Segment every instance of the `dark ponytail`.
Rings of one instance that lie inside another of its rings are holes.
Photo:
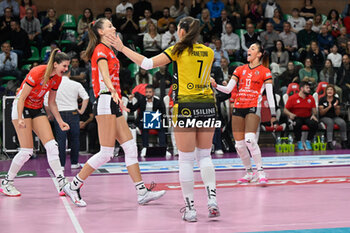
[[[258,59],[260,60],[262,65],[267,68],[269,68],[269,53],[263,49],[261,44],[258,42],[255,43],[259,50],[259,52],[263,53],[262,54],[260,58]]]
[[[51,74],[52,74],[54,67],[54,65],[55,61],[58,65],[59,64],[64,61],[70,61],[70,58],[66,53],[62,52],[57,48],[51,52],[50,56],[44,76],[44,85],[46,84],[49,79]]]
[[[101,41],[101,38],[98,32],[98,29],[103,29],[103,24],[106,19],[105,18],[101,18],[89,24],[88,32],[89,38],[89,42],[86,51],[86,55],[90,61],[95,48]]]
[[[190,53],[192,52],[193,48],[193,43],[194,45],[197,41],[200,31],[200,23],[198,19],[194,19],[193,17],[186,17],[182,19],[181,19],[179,23],[179,25],[180,29],[184,29],[186,33],[180,42],[176,43],[176,44],[173,49],[172,52],[173,55],[178,56],[182,54],[184,50],[188,48]]]

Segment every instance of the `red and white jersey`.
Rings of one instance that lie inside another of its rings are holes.
[[[111,81],[119,96],[121,99],[121,93],[119,77],[120,64],[113,50],[104,44],[102,42],[96,46],[91,58],[92,78],[92,82],[94,94],[97,99],[100,93],[109,92],[109,91],[105,84],[103,80],[103,76],[98,67],[98,61],[102,59],[106,60],[108,64],[108,68]]]
[[[47,66],[48,65],[40,65],[31,69],[22,83],[19,92],[17,93],[17,97],[18,99],[22,91],[24,84],[26,84],[33,88],[32,89],[30,93],[25,100],[24,105],[26,107],[32,109],[39,109],[43,107],[44,97],[46,93],[52,89],[53,90],[57,91],[58,88],[61,82],[62,78],[61,76],[55,75],[49,79],[45,85],[43,85],[44,80],[43,79]]]
[[[267,68],[261,65],[254,68],[250,68],[248,64],[241,66],[236,68],[233,75],[238,78],[238,93],[236,96],[234,106],[236,108],[243,108],[260,107],[263,92],[265,87],[264,82],[268,80],[272,79],[271,71]]]

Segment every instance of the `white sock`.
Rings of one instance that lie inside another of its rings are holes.
[[[6,179],[10,181],[14,180],[14,179],[21,168],[22,166],[19,165],[13,162],[12,162],[6,178]]]
[[[179,178],[182,191],[184,200],[186,205],[186,209],[189,210],[194,208],[194,174],[193,169],[195,154],[195,152],[183,152],[179,151]]]
[[[74,190],[78,190],[83,184],[83,179],[80,178],[78,173],[73,179],[71,183],[70,184],[71,189]]]
[[[54,174],[56,177],[56,178],[60,177],[64,177],[64,175],[61,165],[60,160],[51,160],[53,161],[49,161],[49,165],[51,169],[52,169]]]
[[[147,190],[146,186],[145,186],[143,181],[138,182],[134,183],[135,187],[137,191],[137,194],[142,196],[146,194],[148,190]]]

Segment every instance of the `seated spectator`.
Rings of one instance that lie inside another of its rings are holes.
[[[82,17],[79,19],[77,29],[78,37],[79,41],[83,36],[84,34],[88,33],[88,29],[89,25],[94,19],[93,13],[91,9],[89,8],[85,8],[83,11]]]
[[[163,51],[164,50],[169,47],[175,44],[179,39],[177,32],[177,27],[175,23],[173,22],[172,21],[169,25],[169,30],[165,32],[162,36],[161,40],[162,46],[161,46]]]
[[[52,42],[50,45],[50,51],[47,51],[45,54],[43,61],[44,64],[48,64],[47,63],[50,57],[51,53],[54,49],[58,48],[58,46],[56,42]]]
[[[260,35],[261,44],[264,50],[268,51],[271,54],[275,47],[275,43],[278,39],[279,41],[279,35],[273,28],[273,24],[268,22],[266,25],[266,31],[261,32]]]
[[[267,0],[266,2],[262,3],[263,14],[265,21],[266,22],[273,18],[275,13],[275,10],[278,9],[281,11],[281,7],[280,6],[276,1],[277,0]]]
[[[346,4],[341,14],[341,16],[343,19],[347,16],[350,14],[348,14],[350,10],[350,2],[347,3],[349,4]]]
[[[96,153],[100,150],[100,146],[98,138],[97,122],[93,113],[92,107],[92,103],[89,101],[87,106],[86,109],[83,114],[80,114],[80,119],[79,123],[80,127],[80,131],[81,131],[85,132],[88,136],[89,143],[88,146],[88,152],[92,154]],[[81,109],[82,101],[81,97],[78,102],[78,108]]]
[[[161,40],[161,36],[157,33],[157,29],[155,24],[151,23],[148,25],[149,29],[148,32],[144,35],[143,40],[143,44],[144,50],[143,54],[147,57],[152,57],[158,55],[161,51],[161,45],[162,47]]]
[[[136,16],[134,19],[133,12],[133,8],[129,7],[126,10],[126,17],[121,20],[121,24],[120,31],[123,35],[123,43],[125,44],[130,40],[134,41],[134,44],[138,44],[138,35],[137,35],[139,31],[138,21],[136,21]]]
[[[228,0],[226,5],[225,7],[226,13],[227,11],[228,16],[233,24],[233,28],[238,29],[242,28],[242,10],[240,4],[236,1],[238,0]]]
[[[321,70],[320,75],[320,82],[326,82],[330,84],[334,85],[335,90],[338,95],[341,100],[342,98],[342,89],[334,84],[338,83],[337,82],[337,73],[335,69],[333,67],[332,61],[328,59],[327,58],[324,68]]]
[[[90,89],[89,88],[89,81],[87,80],[88,76],[87,75],[88,72],[85,67],[82,67],[81,68],[79,59],[77,57],[73,57],[71,60],[70,77],[70,79],[75,81],[81,83],[85,89],[86,90]]]
[[[170,15],[173,19],[174,17],[177,24],[178,24],[181,19],[189,15],[189,10],[185,4],[185,0],[174,0],[174,6],[173,4],[170,8]]]
[[[0,17],[0,43],[2,43],[8,40],[9,40],[10,33],[11,31],[11,27],[10,25],[11,21],[15,20],[12,14],[12,9],[8,7],[4,9],[4,15]]]
[[[229,82],[230,79],[235,69],[235,67],[231,66],[229,68],[229,61],[224,57],[222,57],[220,63],[220,65],[222,73],[222,80],[227,82]],[[217,82],[218,84],[223,83],[221,82]]]
[[[226,7],[225,6],[223,2],[220,1],[222,0],[209,0],[211,1],[207,2],[206,6],[208,9],[210,13],[211,18],[216,19],[220,17],[221,15],[222,10]]]
[[[226,31],[226,27],[227,23],[231,23],[231,25],[233,25],[230,20],[230,18],[229,18],[226,10],[224,8],[221,12],[221,17],[215,19],[215,23],[214,30],[216,35],[220,38],[222,35],[227,33]]]
[[[337,86],[341,87],[342,89],[343,97],[343,101],[341,102],[348,103],[350,102],[350,61],[349,56],[348,54],[344,54],[342,58],[342,64],[337,73]]]
[[[311,20],[308,20],[305,24],[305,28],[299,31],[297,35],[297,40],[299,48],[306,50],[309,48],[311,41],[317,41],[317,37],[318,35],[316,32],[312,31],[312,26],[313,24]]]
[[[343,119],[339,117],[340,113],[340,103],[341,105],[340,99],[335,96],[336,93],[333,85],[329,84],[325,89],[326,95],[319,100],[319,106],[320,121],[326,125],[327,137],[327,149],[334,150],[333,141],[333,133],[334,124],[337,124],[339,126],[341,135],[341,149],[347,149],[347,128],[346,123]]]
[[[18,55],[18,59],[19,63],[23,59],[30,57],[31,53],[29,42],[28,34],[20,27],[19,22],[14,20],[15,21],[11,21],[11,30],[9,39],[10,39],[12,47],[13,47],[13,52],[14,52]]]
[[[274,30],[280,33],[281,32],[283,31],[283,25],[285,21],[284,21],[282,17],[282,13],[281,10],[276,8],[274,11],[274,15],[273,16],[268,22],[272,23]]]
[[[61,23],[56,17],[56,12],[53,8],[49,8],[47,12],[47,16],[43,19],[42,26],[42,35],[44,43],[44,45],[48,45],[53,41],[58,40],[60,36],[60,34],[63,28],[64,22],[61,25]]]
[[[313,20],[312,19],[313,23],[312,30],[317,33],[320,33],[321,28],[323,24],[322,20],[322,16],[321,14],[317,14],[317,16],[316,14]]]
[[[158,20],[158,24],[157,26],[159,33],[164,33],[168,30],[170,23],[174,23],[175,21],[175,19],[171,17],[170,16],[170,9],[167,7],[166,6],[163,10],[163,17]],[[176,27],[176,24],[175,25]]]
[[[339,18],[339,13],[337,10],[333,9],[329,12],[327,20],[328,19],[325,23],[328,29],[328,31],[330,31],[333,37],[336,38],[340,35],[340,29],[342,26],[342,22],[340,16]]]
[[[292,17],[288,19],[288,22],[290,22],[292,27],[291,30],[292,31],[295,33],[297,33],[302,30],[303,30],[306,24],[305,18],[299,16],[299,9],[297,8],[293,8],[292,13]],[[311,31],[311,28],[310,29]]]
[[[229,60],[229,57],[227,52],[222,47],[222,43],[220,39],[218,39],[215,41],[215,45],[216,47],[214,51],[214,61],[213,66],[216,67],[220,67],[221,63],[221,58],[224,57],[228,60]]]
[[[148,129],[144,129],[143,124],[143,117],[145,111],[151,111],[155,112],[160,111],[158,112],[162,114],[161,117],[162,120],[166,113],[165,110],[164,102],[154,95],[154,89],[152,85],[146,85],[146,92],[145,96],[138,97],[136,103],[132,105],[132,99],[134,98],[134,94],[129,96],[129,102],[127,106],[131,112],[139,110],[136,121],[138,126],[142,131],[141,135],[142,137],[142,142],[143,148],[141,152],[141,156],[144,157],[146,153],[146,149],[149,145],[148,140],[149,138]],[[161,129],[158,129],[159,145],[161,147],[167,147],[166,142],[165,130],[161,125]]]
[[[263,19],[263,14],[262,5],[260,1],[258,0],[246,0],[245,4],[244,5],[244,16],[246,20],[245,25],[252,24],[257,25],[257,28],[262,28],[263,22],[262,17]]]
[[[311,58],[306,58],[305,61],[304,67],[305,65],[305,67],[299,70],[299,77],[301,82],[307,82],[309,86],[313,89],[315,88],[318,81],[318,75],[316,70],[312,68],[312,62]]]
[[[307,54],[307,57],[311,59],[313,68],[317,71],[318,74],[323,69],[325,60],[325,56],[323,54],[320,50],[316,41],[312,41],[310,47],[310,48]]]
[[[316,14],[316,8],[311,4],[313,4],[313,0],[304,0],[304,6],[301,10],[300,12],[300,16],[304,17],[306,21],[313,18]]]
[[[260,42],[260,38],[258,33],[255,32],[255,28],[253,24],[248,24],[247,27],[247,33],[244,34],[241,38],[241,46],[243,50],[243,56],[245,60],[247,56],[247,54],[248,48],[253,44],[257,42]]]
[[[159,71],[155,73],[153,80],[153,86],[155,90],[155,95],[160,97],[160,98],[162,101],[164,97],[169,91],[169,89],[171,85],[172,76],[171,75],[168,71],[166,66],[160,66],[159,69]]]
[[[321,28],[320,34],[318,36],[318,42],[321,52],[323,52],[327,57],[328,53],[329,55],[330,49],[333,45],[334,44],[334,40],[333,36],[329,33],[326,25],[323,25]]]
[[[37,17],[37,9],[36,5],[33,4],[32,0],[21,0],[20,7],[19,5],[20,17],[21,20],[24,16],[25,18],[26,13],[26,9],[29,8],[33,9],[34,18],[35,17]]]
[[[285,51],[283,41],[279,40],[275,42],[275,49],[271,54],[271,63],[270,65],[271,71],[273,78],[274,79],[280,75],[285,71],[287,70],[287,66],[289,61],[289,55],[287,51]]]
[[[226,51],[227,52],[229,56],[233,56],[234,58],[234,60],[238,61],[241,59],[240,54],[240,41],[238,35],[237,35],[234,33],[233,32],[232,24],[231,23],[227,23],[226,26],[226,34],[223,34],[221,37],[222,45],[222,49]]]
[[[284,31],[279,34],[280,40],[282,40],[285,46],[285,48],[290,54],[292,56],[295,58],[296,58],[299,56],[297,51],[298,49],[297,38],[295,33],[291,31],[291,24],[288,22],[284,22]]]
[[[139,21],[140,32],[143,33],[147,33],[149,29],[149,26],[152,22],[152,24],[157,25],[157,20],[156,20],[152,18],[151,19],[152,13],[148,10],[146,9],[144,13],[144,17],[145,16],[142,20]]]
[[[289,62],[288,63],[287,70],[285,71],[276,79],[275,80],[276,85],[275,86],[279,87],[280,90],[282,94],[282,96],[286,93],[288,86],[291,83],[299,83],[298,69],[295,67],[293,62],[291,61]]]
[[[144,18],[144,12],[146,9],[150,11],[151,12],[153,12],[152,8],[152,4],[146,0],[139,0],[138,2],[134,3],[133,7],[134,9],[134,14],[136,22]]]
[[[29,40],[33,42],[34,41],[37,43],[39,48],[41,47],[42,39],[40,22],[38,19],[33,16],[33,10],[30,8],[29,7],[26,11],[26,16],[21,19],[21,28],[22,28],[27,32]]]
[[[338,53],[338,48],[336,44],[334,44],[331,48],[330,50],[331,52],[332,53],[328,54],[327,59],[331,60],[332,63],[334,68],[337,69],[341,66],[342,59],[342,55]],[[334,84],[333,82],[332,84]]]
[[[149,84],[151,84],[152,86],[153,82],[153,78],[151,74],[146,70],[140,67],[138,72],[135,77],[136,82],[136,86],[140,84],[146,83]]]
[[[295,140],[297,141],[297,150],[304,150],[304,146],[301,140],[302,129],[302,125],[307,125],[309,129],[307,139],[305,142],[305,150],[312,150],[311,143],[318,128],[318,120],[316,116],[317,114],[315,101],[312,95],[310,95],[311,91],[309,82],[300,82],[300,92],[293,95],[289,97],[283,112],[295,123],[293,127]]]
[[[4,11],[7,7],[8,8],[12,9],[13,16],[15,17],[19,17],[19,6],[16,0],[4,0],[0,2],[0,17],[4,15]]]
[[[97,18],[97,19],[100,18],[104,18],[108,19],[112,23],[114,27],[119,28],[118,25],[117,19],[115,15],[113,15],[112,9],[108,7],[104,10],[103,14],[98,15]]]
[[[116,10],[116,14],[117,18],[122,18],[126,16],[126,9],[129,7],[133,8],[133,7],[132,3],[131,3],[126,0],[121,0],[121,2],[118,6],[117,4]]]
[[[346,47],[346,53],[344,54],[350,54],[350,41],[348,41]]]
[[[346,28],[344,27],[343,26],[340,30],[340,34],[338,38],[337,36],[336,42],[337,46],[338,44],[339,52],[343,54],[346,53],[347,48],[347,44],[350,40],[347,34]]]
[[[202,37],[204,43],[210,42],[210,38],[215,34],[214,27],[214,21],[211,19],[209,10],[205,8],[205,9],[202,10],[202,12],[200,20],[200,34]]]
[[[349,34],[350,32],[350,9],[349,7],[345,10],[347,10],[345,15],[342,18],[344,27],[347,29],[347,34]],[[347,7],[349,5],[348,3]]]
[[[206,7],[206,2],[205,4],[204,0],[192,0],[191,4],[190,13],[189,15],[193,17],[194,18],[200,18],[201,11]]]
[[[17,64],[18,66],[17,54],[11,51],[11,46],[9,42],[4,42],[1,47],[2,54],[1,52],[0,55],[0,77],[9,76],[13,76],[17,78],[17,80],[22,81],[21,78],[21,73],[18,69]]]

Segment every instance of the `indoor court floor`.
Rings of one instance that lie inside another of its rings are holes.
[[[177,158],[153,158],[140,160],[140,167],[143,173],[143,179],[148,187],[153,180],[157,185],[155,189],[166,189],[167,193],[161,199],[142,206],[138,206],[135,188],[126,172],[122,158],[117,157],[102,167],[93,175],[87,179],[81,190],[82,195],[87,204],[87,208],[79,208],[73,205],[69,199],[58,195],[56,180],[48,166],[45,155],[41,155],[27,162],[15,182],[16,187],[22,192],[22,197],[12,197],[0,196],[0,232],[19,233],[36,232],[49,233],[61,232],[68,233],[72,232],[87,233],[132,232],[136,233],[151,232],[159,233],[168,232],[200,233],[209,232],[299,232],[303,233],[350,232],[350,219],[349,215],[350,205],[350,151],[340,150],[329,152],[297,152],[292,155],[278,155],[267,149],[263,150],[264,162],[269,180],[267,187],[262,187],[256,184],[239,185],[235,182],[245,173],[236,153],[226,154],[220,158],[213,156],[216,169],[217,185],[217,195],[221,216],[215,219],[209,219],[206,204],[206,194],[202,184],[199,171],[195,172],[196,187],[195,194],[195,206],[197,210],[198,223],[187,223],[182,220],[180,210],[184,205],[178,179]],[[4,176],[10,165],[9,161],[0,161],[0,176]],[[71,170],[69,161],[65,173],[69,180],[80,170]],[[82,166],[90,155],[82,155],[79,160]]]

